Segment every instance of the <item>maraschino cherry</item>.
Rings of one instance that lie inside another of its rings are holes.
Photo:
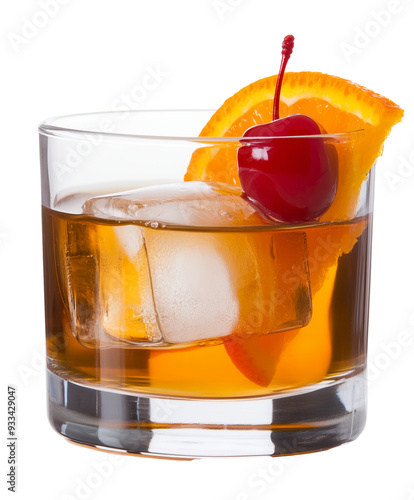
[[[326,132],[313,119],[305,115],[295,114],[279,119],[279,107],[282,82],[287,62],[293,50],[294,38],[291,34],[284,38],[282,46],[282,59],[275,92],[272,122],[254,126],[245,131],[243,136],[247,140],[241,140],[242,145],[238,151],[239,178],[244,192],[249,200],[260,207],[271,217],[284,222],[303,222],[315,220],[323,214],[333,202],[336,193],[338,178],[338,160],[335,148],[332,144],[326,144],[326,139],[316,137]]]

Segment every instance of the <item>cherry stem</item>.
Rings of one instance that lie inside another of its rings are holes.
[[[287,35],[284,39],[282,45],[282,57],[281,64],[276,85],[274,100],[273,111],[273,120],[279,119],[279,113],[280,97],[283,78],[285,71],[286,66],[294,47],[294,35]]]

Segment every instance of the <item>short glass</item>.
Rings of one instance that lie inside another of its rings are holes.
[[[64,116],[45,121],[39,126],[42,181],[43,236],[49,408],[49,420],[56,431],[72,441],[109,450],[174,458],[297,454],[327,449],[355,439],[364,428],[366,415],[366,363],[370,276],[374,167],[369,173],[359,193],[354,193],[352,216],[298,224],[284,224],[263,220],[234,187],[240,138],[202,138],[196,136],[211,115],[209,111],[127,111]],[[364,131],[349,133],[288,139],[300,147],[304,141],[324,141],[327,147],[334,147],[347,172],[358,171]],[[204,181],[224,181],[228,184],[194,184],[195,195],[185,195],[181,185],[189,165],[191,173]]]

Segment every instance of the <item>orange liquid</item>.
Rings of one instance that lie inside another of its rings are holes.
[[[344,223],[327,223],[287,230],[270,226],[265,229],[245,228],[234,234],[221,230],[214,233],[225,244],[227,261],[232,253],[246,251],[235,246],[248,242],[253,256],[261,261],[260,289],[243,289],[244,269],[237,274],[238,263],[232,264],[239,290],[240,317],[235,332],[220,338],[205,339],[189,344],[138,345],[149,334],[145,322],[133,313],[134,309],[110,309],[121,293],[125,302],[144,300],[131,283],[150,284],[144,264],[132,264],[125,256],[119,255],[113,238],[120,226],[114,222],[65,214],[43,207],[45,296],[48,368],[64,378],[83,383],[131,392],[181,397],[224,398],[268,395],[321,382],[363,368],[367,344],[371,235],[371,221],[368,216]],[[145,238],[172,238],[180,231],[168,229],[146,227],[142,229]],[[280,307],[268,303],[275,282],[289,298]],[[200,231],[180,230],[181,238],[202,238]],[[119,272],[114,278],[111,273],[111,258]],[[277,323],[280,331],[270,333]],[[305,259],[300,241],[306,249]]]

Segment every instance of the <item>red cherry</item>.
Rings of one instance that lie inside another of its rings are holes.
[[[293,48],[293,35],[287,35],[282,46],[282,61],[276,87],[273,114],[274,121],[249,128],[242,136],[250,139],[241,141],[242,145],[238,151],[239,179],[246,196],[271,216],[285,222],[304,222],[316,219],[326,211],[332,203],[336,193],[338,178],[338,159],[334,145],[326,143],[326,138],[319,137],[324,131],[313,119],[305,115],[296,114],[279,119],[280,90],[285,68]]]

